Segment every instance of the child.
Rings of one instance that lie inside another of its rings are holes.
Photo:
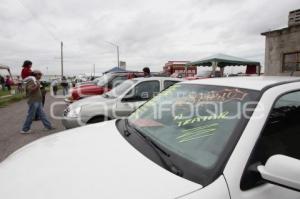
[[[23,80],[23,81],[25,84],[29,82],[29,81],[33,81],[36,85],[36,79],[33,75],[32,77],[32,72],[31,68],[32,66],[32,62],[28,60],[24,61],[22,68],[23,66],[23,68],[21,72],[21,76]]]

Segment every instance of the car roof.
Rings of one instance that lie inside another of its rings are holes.
[[[195,80],[184,82],[184,84],[195,84],[214,85],[231,87],[235,87],[254,90],[262,90],[267,87],[274,86],[278,84],[282,84],[296,81],[300,81],[300,77],[280,76],[249,76],[247,77],[233,77],[213,78]]]
[[[160,80],[158,81],[164,80],[179,81],[184,81],[184,79],[177,78],[167,77],[160,77],[154,76],[156,77],[144,77],[134,78],[134,80],[143,81],[148,80],[146,81],[153,80]]]

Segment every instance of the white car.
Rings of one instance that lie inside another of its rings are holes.
[[[64,118],[62,122],[65,128],[69,129],[89,124],[101,122],[108,120],[127,117],[129,115],[140,106],[148,100],[163,90],[173,85],[174,84],[182,81],[182,79],[173,78],[167,77],[150,77],[146,78],[137,78],[124,81],[119,85],[108,92],[102,95],[98,95],[85,98],[77,101],[69,105],[64,112]]]
[[[300,78],[282,77],[237,77],[233,78],[207,79],[179,83],[167,89],[135,111],[128,119],[120,119],[86,126],[45,137],[22,148],[0,163],[0,196],[4,199],[26,198],[35,199],[58,199],[65,198],[80,199],[84,198],[93,199],[105,198],[156,199],[160,198],[201,199],[300,199],[300,152],[299,148],[300,134]],[[155,108],[160,107],[160,111]]]

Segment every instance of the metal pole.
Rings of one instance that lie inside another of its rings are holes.
[[[117,66],[119,69],[120,65],[119,52],[119,46],[116,44],[111,42],[105,41],[107,43],[115,47],[116,47],[117,53],[117,63],[118,61]]]
[[[116,45],[117,51],[117,56],[118,66],[117,64],[118,68],[120,68],[120,64],[119,55],[119,47],[120,46]]]
[[[93,70],[94,76],[95,78],[95,63],[93,66]]]
[[[64,75],[63,62],[63,43],[61,40],[61,77],[62,79]]]

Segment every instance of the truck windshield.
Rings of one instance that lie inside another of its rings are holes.
[[[120,96],[124,93],[130,88],[138,81],[136,80],[127,80],[125,81],[110,91],[105,94],[105,95],[109,97],[116,98]]]
[[[243,130],[242,124],[252,114],[253,110],[256,106],[256,102],[259,95],[258,91],[227,87],[193,84],[177,84],[167,89],[135,111],[128,119],[129,124],[133,126],[148,137],[152,139],[157,145],[161,146],[177,156],[202,168],[202,172],[215,171],[219,163],[225,156],[224,152],[233,147],[232,141],[237,131],[241,134]],[[178,165],[185,165],[189,169],[188,163],[183,164],[183,161],[175,163]],[[208,178],[202,180],[201,184],[205,184]],[[183,166],[179,169],[185,170]],[[178,161],[178,157],[176,159],[172,161]],[[186,174],[191,171],[185,171]]]
[[[106,86],[109,81],[112,77],[112,75],[110,74],[106,74],[98,78],[97,79],[97,84],[96,82],[97,86],[103,87]]]

